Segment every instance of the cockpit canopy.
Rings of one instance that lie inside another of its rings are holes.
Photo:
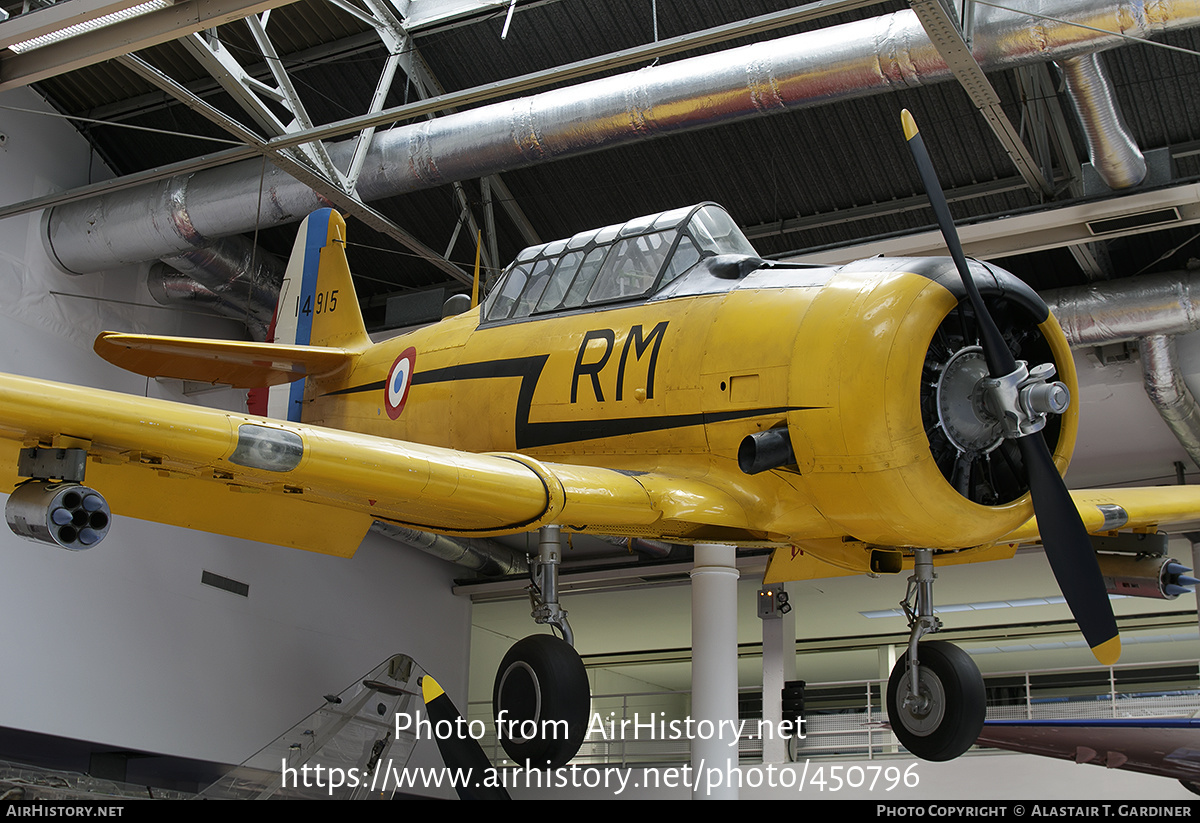
[[[582,232],[570,238],[523,249],[504,273],[483,306],[484,322],[494,322],[632,300],[657,293],[707,257],[730,254],[757,258],[757,253],[725,210],[715,203],[705,203],[629,220],[623,224]]]

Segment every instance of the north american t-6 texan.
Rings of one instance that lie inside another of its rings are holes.
[[[26,537],[76,550],[97,544],[121,515],[349,557],[375,520],[450,536],[491,536],[545,530],[773,548],[767,582],[910,570],[908,650],[889,678],[886,703],[893,731],[912,753],[937,761],[958,756],[977,738],[984,718],[983,678],[967,654],[949,643],[920,640],[941,626],[932,609],[936,567],[1011,557],[1020,543],[1041,542],[1086,642],[1103,664],[1119,659],[1120,641],[1091,534],[1147,530],[1200,515],[1198,487],[1068,492],[1062,480],[1078,433],[1075,372],[1063,330],[1036,293],[1002,268],[964,259],[916,126],[906,116],[905,129],[953,258],[875,258],[830,268],[761,260],[727,213],[714,203],[679,208],[525,249],[482,302],[426,327],[374,345],[366,333],[345,255],[345,222],[330,209],[311,214],[301,226],[278,300],[272,344],[102,333],[94,344],[101,357],[139,374],[269,389],[264,416],[240,414],[11,376],[0,377],[0,418],[10,526]],[[575,753],[586,727],[587,679],[551,596],[542,617],[564,633],[519,642],[500,668],[495,708],[518,720],[563,715],[573,724],[570,740],[506,740],[511,757],[563,763]],[[1154,585],[1187,584],[1179,565],[1150,563]],[[544,557],[545,588],[554,589],[555,557]]]

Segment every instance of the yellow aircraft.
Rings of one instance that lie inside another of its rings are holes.
[[[543,529],[546,620],[569,632],[554,613],[555,527],[571,532],[774,547],[768,582],[912,568],[909,650],[890,677],[887,704],[893,727],[907,749],[930,760],[956,757],[974,741],[983,723],[983,681],[967,654],[948,643],[917,641],[941,625],[933,613],[933,567],[1011,556],[1018,542],[1041,539],[1088,643],[1106,663],[1119,656],[1119,638],[1087,531],[1145,530],[1200,515],[1197,487],[1067,493],[1061,481],[1076,439],[1075,373],[1063,333],[1038,296],[1013,275],[987,264],[943,259],[872,259],[838,267],[809,267],[763,261],[720,206],[704,204],[635,219],[522,251],[482,305],[375,346],[364,329],[344,251],[345,223],[330,209],[313,213],[302,223],[280,295],[272,344],[102,333],[94,347],[103,358],[140,374],[271,389],[264,415],[241,414],[0,375],[0,464],[10,469],[8,522],[24,536],[73,549],[97,544],[117,514],[349,557],[375,520],[453,536],[501,535]],[[515,646],[497,678],[496,711],[517,720],[538,716],[529,688],[540,687],[542,717],[571,716],[571,740],[515,742],[512,757],[566,762],[586,728],[587,681],[570,643],[542,634]]]

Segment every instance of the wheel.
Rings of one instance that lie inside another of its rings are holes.
[[[518,641],[503,658],[496,676],[493,692],[493,708],[497,733],[505,751],[516,763],[534,768],[555,768],[565,765],[577,752],[586,733],[590,703],[590,692],[586,672],[578,653],[566,642],[552,635],[534,635]]]
[[[961,755],[975,742],[983,728],[986,707],[985,692],[981,674],[969,655],[949,642],[930,641],[919,644],[919,699],[915,702],[908,700],[911,692],[907,652],[896,664],[888,681],[887,708],[891,728],[903,746],[916,756],[929,761],[947,761]]]

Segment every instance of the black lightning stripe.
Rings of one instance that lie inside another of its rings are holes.
[[[517,401],[515,424],[515,437],[517,450],[544,446],[551,446],[624,435],[674,429],[725,421],[780,414],[814,407],[789,406],[683,414],[602,419],[537,422],[529,420],[533,397],[548,355],[541,355],[465,364],[414,373],[412,380],[414,386],[476,379],[521,378]],[[328,393],[333,396],[382,389],[387,381],[377,381]]]

